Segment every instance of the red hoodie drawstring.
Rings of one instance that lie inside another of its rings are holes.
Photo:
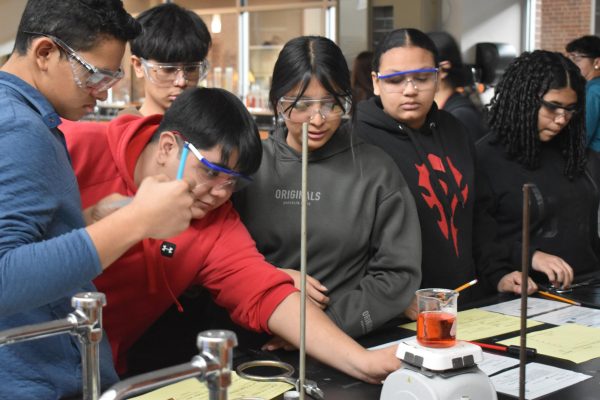
[[[166,275],[164,261],[160,253],[160,249],[156,240],[152,239],[145,239],[141,242],[143,243],[144,257],[146,265],[148,288],[150,294],[156,294],[158,290],[159,271],[160,271],[160,275],[173,301],[176,305],[179,312],[183,312],[184,310],[182,306],[173,292]]]

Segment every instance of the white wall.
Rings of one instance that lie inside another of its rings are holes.
[[[14,45],[14,40],[20,19],[22,13],[27,2],[23,0],[0,0],[0,56],[11,53]]]

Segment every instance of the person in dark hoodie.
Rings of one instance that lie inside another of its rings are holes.
[[[438,107],[450,113],[464,124],[474,143],[487,133],[487,132],[480,109],[478,109],[469,96],[468,79],[467,79],[469,72],[463,63],[459,48],[453,37],[448,32],[432,32],[427,34],[432,40],[437,48],[440,61],[439,64],[439,76],[438,89],[435,95],[435,101]]]
[[[389,156],[375,146],[369,145],[351,134],[351,129],[342,119],[351,109],[351,90],[349,70],[339,47],[326,37],[305,36],[293,39],[284,46],[275,64],[269,100],[279,119],[278,129],[264,143],[263,161],[251,185],[234,196],[234,204],[266,259],[290,274],[299,286],[300,250],[300,228],[302,123],[308,123],[308,185],[307,248],[308,294],[340,328],[353,337],[361,336],[400,316],[411,301],[420,281],[421,244],[419,223],[413,198],[403,178]]]
[[[222,89],[195,88],[184,91],[164,114],[145,117],[124,115],[104,125],[95,123],[73,124],[65,127],[65,136],[78,181],[83,205],[92,207],[91,214],[95,220],[110,219],[111,203],[97,202],[114,192],[115,198],[131,196],[137,192],[141,179],[159,173],[172,182],[178,178],[193,179],[197,183],[191,190],[194,200],[191,210],[193,220],[188,229],[178,235],[161,240],[143,240],[118,259],[107,272],[95,280],[95,285],[107,295],[107,306],[104,312],[104,326],[111,344],[119,373],[126,373],[127,354],[134,342],[173,304],[177,304],[177,296],[192,285],[201,285],[210,291],[216,302],[230,312],[233,320],[252,330],[272,332],[298,344],[300,297],[290,277],[267,263],[256,247],[229,200],[235,188],[259,167],[262,149],[258,131],[252,117],[236,96]],[[334,325],[320,309],[309,304],[307,308],[307,353],[359,379],[375,384],[400,366],[392,347],[375,352],[364,349]],[[154,346],[147,348],[147,366],[164,360],[154,360],[152,355],[160,354],[170,360],[170,355],[162,353],[165,342],[153,342]],[[185,347],[186,332],[172,332],[169,340],[176,341]],[[189,361],[199,350],[193,349],[174,364]],[[191,317],[198,320],[203,316],[192,313]],[[196,329],[190,333],[195,344]],[[190,149],[186,158],[183,147]],[[181,312],[189,315],[190,309]]]
[[[404,176],[415,199],[421,227],[423,252],[421,287],[437,287],[453,289],[478,277],[473,255],[473,233],[475,180],[474,151],[472,142],[463,124],[450,114],[437,108],[434,99],[438,83],[438,60],[436,46],[425,33],[415,29],[399,29],[389,33],[381,42],[375,52],[372,77],[376,96],[358,105],[354,128],[359,137],[384,149],[394,160]],[[465,304],[494,289],[481,284],[461,292],[461,303]],[[411,318],[416,319],[415,302],[405,314]]]
[[[586,160],[585,113],[585,81],[575,64],[559,53],[544,51],[524,52],[507,69],[497,87],[489,108],[489,125],[492,131],[477,144],[478,170],[484,184],[478,191],[478,197],[488,196],[492,199],[488,211],[498,224],[496,240],[509,246],[513,265],[519,265],[521,257],[522,204],[522,188],[525,183],[532,183],[531,222],[530,249],[532,276],[536,282],[568,287],[575,277],[599,271],[600,241],[598,237],[598,209],[600,197],[596,181],[592,178],[595,159]],[[508,289],[513,283],[510,275],[511,269],[502,268],[492,272],[493,281]]]

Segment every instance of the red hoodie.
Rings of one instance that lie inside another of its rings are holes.
[[[185,232],[166,241],[177,245],[172,257],[162,256],[160,250],[164,240],[147,239],[133,247],[106,270],[94,281],[99,291],[105,293],[108,301],[104,311],[104,327],[111,344],[118,373],[126,372],[126,353],[133,343],[175,302],[177,297],[191,285],[202,285],[210,291],[217,304],[227,309],[232,319],[237,323],[252,330],[269,332],[267,321],[280,302],[295,290],[292,279],[266,262],[231,204],[227,202],[201,219],[195,220]],[[161,118],[157,115],[145,118],[125,114],[109,123],[67,122],[61,124],[78,181],[84,210],[113,192],[133,197],[137,189],[132,177],[135,164],[145,146],[157,128]]]

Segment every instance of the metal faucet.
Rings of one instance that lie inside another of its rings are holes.
[[[190,362],[139,375],[122,381],[114,385],[100,397],[100,400],[119,400],[129,396],[139,394],[189,378],[196,377],[201,381],[205,381],[209,390],[209,400],[227,400],[227,390],[231,383],[231,373],[233,361],[233,347],[237,346],[237,338],[234,332],[223,330],[210,330],[199,333],[197,339],[197,344],[200,354],[193,357]]]
[[[72,297],[71,303],[75,310],[64,319],[14,328],[0,331],[0,346],[67,333],[77,336],[83,347],[82,354],[83,400],[97,400],[100,393],[99,346],[102,336],[102,307],[106,305],[105,294],[93,292],[86,293],[79,293]]]

